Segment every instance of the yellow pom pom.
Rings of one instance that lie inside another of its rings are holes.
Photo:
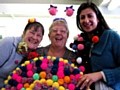
[[[35,18],[30,18],[30,22],[35,22]]]
[[[47,59],[51,59],[51,56],[47,56]]]
[[[33,89],[35,85],[33,84],[31,84],[29,88]]]
[[[19,66],[18,68],[17,66],[16,70],[20,70]]]
[[[64,90],[66,89],[62,86],[60,86],[58,90]]]
[[[4,88],[0,89],[3,90],[7,90]]]
[[[47,81],[45,79],[41,79],[40,82],[41,83],[43,83]]]
[[[39,59],[42,60],[45,58],[41,56]]]
[[[56,58],[57,57],[52,57],[52,60],[55,60]]]
[[[26,65],[30,64],[30,61],[25,61],[24,65],[25,64]]]
[[[59,61],[63,61],[65,59],[61,58],[60,57]]]
[[[81,75],[83,75],[83,72],[80,72]]]
[[[7,84],[8,84],[8,80],[5,80],[4,83]]]
[[[33,83],[35,84],[37,82],[41,82],[39,80],[35,80]]]
[[[14,74],[17,72],[14,70],[13,73]]]
[[[49,79],[46,81],[49,86],[52,86],[53,82],[53,80]]]
[[[64,60],[64,63],[68,63],[68,60]]]
[[[21,64],[21,66],[25,66],[25,64]]]
[[[37,57],[32,60],[36,61],[38,60],[38,59]]]
[[[10,74],[8,77],[8,80],[12,79],[11,78]]]
[[[33,90],[30,88],[26,88],[26,90]]]
[[[58,82],[54,82],[52,86],[53,87],[54,87],[58,88],[59,86]]]
[[[71,66],[74,67],[75,66],[72,62]]]

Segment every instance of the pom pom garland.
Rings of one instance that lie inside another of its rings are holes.
[[[69,62],[68,61],[68,60],[62,58],[47,56],[42,56],[34,58],[31,60],[27,61],[24,63],[20,65],[9,75],[7,81],[6,79],[2,89],[9,90],[42,90],[68,90],[76,90],[77,87],[75,87],[78,81],[77,81],[80,76],[82,75],[81,72],[85,70],[84,69],[82,66],[79,68],[75,67],[73,63]]]

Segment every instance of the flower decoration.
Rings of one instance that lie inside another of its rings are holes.
[[[66,7],[66,10],[65,11],[67,16],[69,16],[69,17],[73,15],[74,11],[73,6],[69,6],[71,7]]]
[[[8,77],[4,82],[4,84],[1,90],[79,90],[80,87],[76,87],[77,81],[78,83],[78,78],[82,76],[85,69],[84,66],[80,66],[78,69],[73,63],[67,61],[70,61],[62,58],[61,58],[49,56],[40,56],[36,57],[36,53],[34,52],[33,52],[30,54],[30,58],[31,58],[31,54],[33,55],[32,57],[35,56],[35,58],[28,60],[27,60],[22,64],[17,67]]]
[[[21,42],[18,44],[17,51],[19,54],[24,54],[28,51],[27,44],[26,42]]]
[[[50,5],[50,8],[48,9],[51,16],[52,14],[52,16],[56,15],[57,11],[57,6]]]

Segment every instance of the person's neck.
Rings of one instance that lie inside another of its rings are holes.
[[[49,56],[62,57],[63,57],[66,50],[65,46],[64,48],[63,48],[50,46],[48,53]]]

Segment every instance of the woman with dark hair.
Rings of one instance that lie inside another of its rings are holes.
[[[37,48],[41,41],[43,37],[44,33],[44,28],[42,24],[36,21],[36,19],[32,18],[30,20],[29,18],[27,25],[26,25],[22,35],[21,37],[6,37],[0,40],[0,89],[4,83],[4,82],[7,78],[7,77],[10,73],[11,72],[20,64],[25,60],[27,59],[22,59],[27,56],[29,52],[33,51]]]
[[[80,87],[80,90],[83,90],[83,88],[89,88],[92,90],[119,90],[120,88],[120,36],[114,31],[110,29],[105,20],[103,16],[97,6],[93,3],[85,3],[81,4],[77,11],[76,22],[77,20],[77,26],[82,33],[79,36],[78,34],[78,39],[75,40],[73,44],[78,45],[78,50],[76,50],[77,54],[78,57],[82,59],[82,63],[76,64],[79,66],[81,64],[85,66],[86,70],[84,75],[80,77],[77,87]]]

